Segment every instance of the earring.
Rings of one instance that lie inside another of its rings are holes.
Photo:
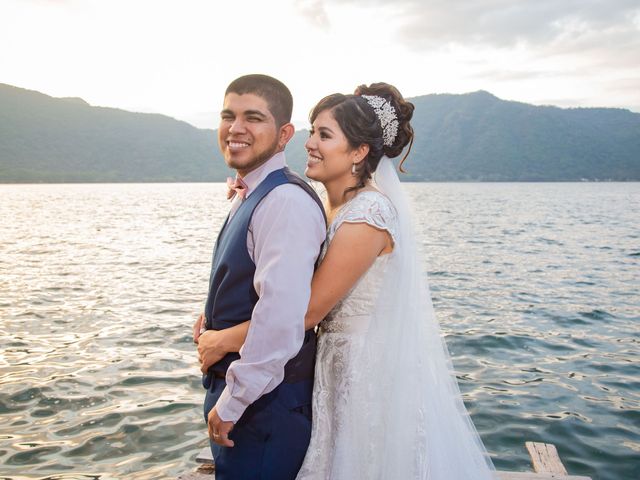
[[[353,176],[357,175],[357,170],[356,165],[358,164],[354,163],[353,162],[351,172]]]

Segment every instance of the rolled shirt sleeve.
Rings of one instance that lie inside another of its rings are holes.
[[[254,212],[249,229],[248,248],[256,266],[254,281],[254,286],[259,298],[254,308],[246,340],[240,351],[241,358],[230,365],[226,377],[227,384],[215,407],[222,421],[237,422],[246,408],[260,397],[276,388],[283,381],[285,364],[299,352],[304,339],[304,317],[309,303],[311,282],[315,262],[326,234],[325,221],[318,205],[301,187],[291,184],[284,184],[273,189],[261,202]]]

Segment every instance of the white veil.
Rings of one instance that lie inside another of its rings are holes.
[[[392,162],[385,156],[381,161],[375,176],[376,185],[392,202],[398,212],[399,226],[394,250],[390,258],[370,327],[366,334],[362,357],[353,363],[360,366],[355,373],[346,411],[350,413],[336,441],[333,478],[364,479],[479,480],[494,479],[494,467],[464,406],[447,349],[434,313],[431,298],[413,230],[409,203]]]

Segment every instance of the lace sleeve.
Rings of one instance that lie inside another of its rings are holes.
[[[387,197],[380,193],[375,191],[367,191],[360,193],[349,202],[338,215],[334,221],[331,228],[331,238],[343,223],[365,223],[378,229],[387,231],[390,235],[393,243],[395,246],[397,233],[397,214],[395,208]]]

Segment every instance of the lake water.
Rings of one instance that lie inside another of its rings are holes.
[[[170,479],[193,468],[195,455],[207,442],[201,411],[203,393],[190,328],[206,297],[212,244],[227,211],[223,184],[103,184],[95,185],[0,185],[0,479]],[[530,440],[555,444],[569,472],[604,480],[640,478],[640,183],[431,183],[405,185],[416,205],[419,239],[424,248],[435,307],[450,349],[468,409],[498,469],[527,471],[531,466],[523,442]]]

